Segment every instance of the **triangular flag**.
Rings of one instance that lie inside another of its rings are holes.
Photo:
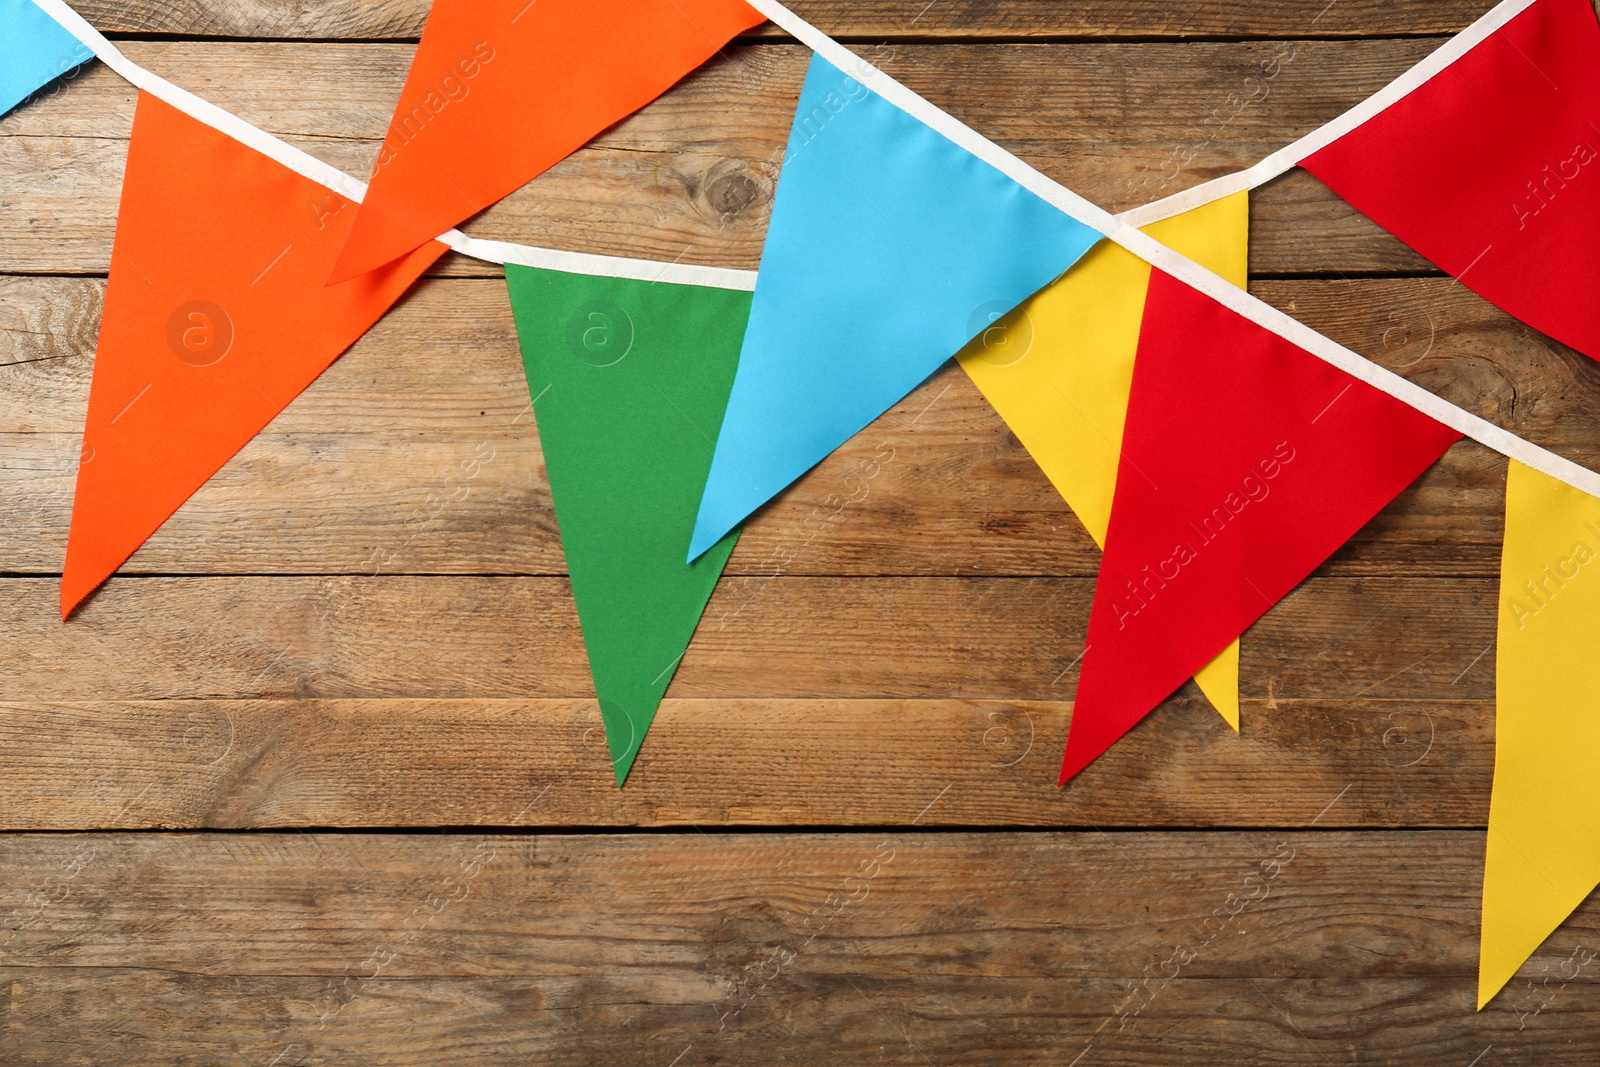
[[[1481,1009],[1600,882],[1600,674],[1600,500],[1513,461],[1509,468],[1497,636],[1496,753],[1485,866],[1478,1003]]]
[[[736,34],[760,23],[764,17],[738,0],[435,0],[374,170],[370,187],[330,280],[343,281],[394,260],[491,205],[553,166],[611,125],[640,109],[713,55]]]
[[[1301,164],[1346,200],[1465,285],[1518,318],[1590,356],[1600,358],[1600,223],[1600,25],[1590,0],[1539,0],[1425,84]]]
[[[1123,430],[1151,267],[1115,243],[1106,242],[1090,251],[1066,274],[979,334],[957,357],[960,363],[1065,499],[1098,545],[1104,546],[1119,463]],[[1249,213],[1248,192],[1241,192],[1144,228],[1146,233],[1243,289],[1247,283]],[[1194,676],[1200,688],[1232,729],[1239,730],[1239,645],[1236,640]]]
[[[339,286],[323,285],[354,213],[354,204],[148,94],[140,94],[131,137],[90,395],[61,595],[63,616],[128,558],[181,504],[376,321],[445,249],[432,243],[385,270]]]
[[[1100,236],[814,55],[798,104],[777,191],[737,377],[695,529],[691,555],[699,553],[899,400],[991,322],[990,308],[1008,310],[1068,269]]]
[[[506,271],[561,539],[618,783],[622,784],[739,534],[731,532],[693,563],[685,563],[686,546],[733,379],[751,300],[749,292],[568,274],[508,265]]]
[[[38,89],[92,58],[94,53],[30,0],[0,0],[0,115],[4,115]]]
[[[1152,273],[1122,444],[1121,462],[1063,766],[1062,783],[1082,769],[1298,584],[1444,452],[1459,434],[1232,311],[1209,296],[1157,270]]]

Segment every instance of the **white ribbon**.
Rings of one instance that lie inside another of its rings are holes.
[[[1141,232],[1127,217],[1114,216],[1049,178],[907,88],[793,14],[775,0],[745,0],[753,7],[840,69],[1056,207],[1161,270],[1203,292],[1235,312],[1357,378],[1492,449],[1589,494],[1600,497],[1600,474],[1568,461],[1458,407],[1327,338]],[[1395,84],[1401,87],[1388,99],[1388,88],[1372,99],[1379,102],[1367,115],[1360,106],[1345,116],[1360,114],[1351,127],[1408,93],[1527,6],[1534,0],[1507,0],[1472,28],[1476,36],[1457,49],[1454,42],[1434,54],[1448,53],[1447,57],[1432,66],[1425,60]]]
[[[63,0],[33,0],[112,69],[142,91],[148,92],[188,115],[352,201],[363,201],[366,184],[132,62]],[[560,271],[653,282],[663,281],[749,291],[754,289],[755,272],[580,253],[471,238],[454,229],[436,238],[457,252],[498,265],[508,262]]]
[[[772,0],[747,0],[750,5],[845,73],[1059,209],[1163,271],[1201,291],[1242,316],[1376,388],[1490,448],[1584,492],[1600,498],[1600,475],[1550,452],[1452,404],[1320,334],[1142,233],[1137,227],[1260,183],[1376,114],[1432,77],[1535,1],[1505,0],[1471,27],[1365,103],[1252,168],[1116,217],[1056,182],[943,111]],[[34,0],[111,67],[136,86],[351,200],[361,201],[365,184],[132,63],[62,0]],[[497,264],[509,262],[569,272],[650,281],[678,282],[750,291],[754,288],[755,272],[577,253],[473,239],[453,230],[438,239],[462,253]],[[1187,196],[1182,206],[1154,211]]]
[[[1505,0],[1384,88],[1335,119],[1244,170],[1218,178],[1123,213],[1121,217],[1132,226],[1143,227],[1244,190],[1253,189],[1297,166],[1302,160],[1349,133],[1423,85],[1532,5],[1537,0]]]

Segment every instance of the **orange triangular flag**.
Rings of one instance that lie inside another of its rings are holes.
[[[338,286],[323,284],[355,215],[353,203],[147,94],[141,94],[132,132],[90,396],[61,595],[63,617],[131,555],[182,503],[377,320],[445,249],[433,242],[384,270]]]
[[[356,222],[330,280],[338,283],[392,261],[486,208],[557,163],[605,129],[644,106],[706,60],[735,35],[763,21],[763,17],[740,0],[435,0]]]

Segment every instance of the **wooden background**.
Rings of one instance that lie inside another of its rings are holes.
[[[1483,1013],[1473,1012],[1484,829],[1493,759],[1494,631],[1504,460],[1463,443],[1245,637],[1243,735],[1234,737],[1189,686],[1064,791],[1055,788],[1097,560],[1092,543],[964,375],[948,366],[750,523],[625,790],[612,785],[502,284],[484,264],[450,258],[169,522],[68,626],[56,618],[57,585],[134,90],[97,65],[0,123],[0,1063],[219,1065],[1174,1064],[1592,1064],[1600,1041],[1600,907],[1586,903]],[[1058,180],[1120,210],[1252,162],[1373,92],[1483,11],[1489,0],[1104,0],[794,0],[797,11]],[[1297,172],[1260,191],[1254,206],[1252,291],[1340,341],[1581,464],[1600,466],[1600,368],[1486,306]],[[766,28],[469,226],[474,234],[587,250],[755,268],[805,51]],[[426,0],[94,0],[78,6],[139,62],[355,174],[369,169],[425,15]],[[891,456],[862,496],[849,474],[863,455]],[[462,459],[493,456],[463,482]]]

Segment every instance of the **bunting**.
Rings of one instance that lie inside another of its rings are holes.
[[[1063,783],[1092,761],[1285,595],[1440,456],[1460,434],[1305,351],[1159,270],[1150,283],[1124,431],[1120,466],[1061,775]]]
[[[34,92],[92,58],[92,52],[30,0],[0,0],[0,115],[7,113]]]
[[[1111,511],[1125,418],[1151,267],[1128,251],[1108,241],[1096,247],[1061,278],[980,333],[956,358],[1103,549]],[[1148,227],[1147,233],[1242,288],[1247,282],[1249,212],[1248,193],[1241,192]],[[1234,730],[1239,729],[1237,640],[1194,675],[1203,693]]]
[[[323,284],[354,214],[352,203],[143,92],[136,108],[93,374],[61,593],[63,617],[125,561],[180,505],[377,320],[445,249],[432,242],[386,269],[331,288]]]
[[[732,531],[691,564],[684,558],[718,430],[730,391],[751,299],[750,292],[569,274],[508,266],[506,272],[565,556],[618,785],[622,785],[739,533]]]
[[[1509,464],[1497,634],[1495,765],[1485,860],[1478,1002],[1481,1009],[1600,881],[1600,666],[1600,501],[1514,461]]]
[[[706,550],[743,519],[910,392],[987,324],[988,308],[1010,309],[1066,270],[1101,236],[871,91],[820,56],[814,54],[797,107],[778,186],[741,359],[689,550],[691,558]]]
[[[1593,296],[1600,283],[1600,23],[1589,0],[1539,0],[1426,83],[1302,161],[1302,165],[1357,208],[1465,285],[1512,315],[1592,357],[1600,358],[1600,304]]]
[[[489,206],[548,169],[608,127],[647,104],[711,56],[738,33],[762,22],[762,16],[738,0],[435,0],[372,176],[369,190],[330,280],[340,282],[395,260]]]
[[[1298,163],[1469,287],[1557,339],[1600,359],[1600,315],[1589,302],[1600,268],[1600,27],[1587,0],[1507,0],[1352,112],[1251,167],[1115,219],[985,139],[768,0],[437,1],[380,153],[372,189],[132,63],[60,0],[0,0],[0,113],[95,54],[140,89],[110,271],[61,592],[64,617],[408,289],[446,247],[504,264],[573,589],[618,783],[625,779],[747,515],[906,394],[966,342],[959,359],[1105,548],[1061,781],[1081,770],[1192,674],[1237,726],[1237,637],[1465,433],[1512,457],[1506,523],[1499,625],[1498,742],[1484,881],[1479,1006],[1487,1002],[1600,881],[1600,805],[1591,786],[1600,744],[1600,593],[1590,587],[1600,545],[1600,477],[1452,406],[1227,285],[1243,286],[1248,212],[1241,192]],[[664,91],[762,14],[816,51],[796,109],[760,273],[626,260],[476,240],[450,230]],[[1068,271],[1104,233],[1112,241]]]

